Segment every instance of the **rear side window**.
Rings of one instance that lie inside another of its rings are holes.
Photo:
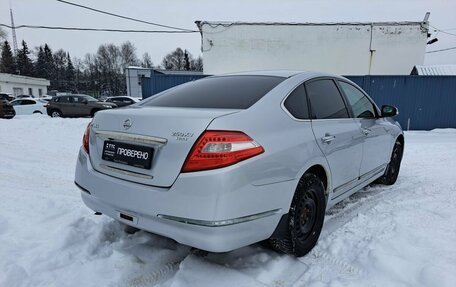
[[[375,112],[373,104],[370,101],[361,91],[352,85],[345,82],[339,81],[340,86],[345,95],[352,110],[354,118],[375,118]]]
[[[55,102],[56,100],[56,102],[65,103],[69,103],[70,101],[70,97],[68,96],[64,96],[56,98]]]
[[[345,118],[349,117],[347,109],[340,93],[335,83],[331,80],[327,79],[323,80],[316,80],[306,84],[306,89],[309,99],[311,107],[312,115],[312,119],[324,119]]]
[[[306,93],[303,85],[299,85],[287,98],[284,103],[285,108],[296,118],[299,119],[309,119],[309,114]]]
[[[232,109],[246,109],[250,107],[286,78],[281,77],[267,76],[244,76],[227,76],[211,77],[202,79],[179,86],[165,92],[161,95],[149,98],[141,103],[142,106],[178,107],[193,108],[209,108]]]
[[[31,105],[36,104],[36,102],[32,100],[22,100],[21,106],[22,105]]]

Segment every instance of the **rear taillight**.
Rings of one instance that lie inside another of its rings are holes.
[[[82,142],[83,148],[87,151],[85,152],[89,153],[89,142],[91,123],[92,125],[91,121],[87,126],[87,127],[84,134]]]
[[[187,158],[182,168],[182,172],[190,172],[214,169],[228,166],[260,154],[264,152],[263,147],[257,143],[245,133],[236,131],[205,131],[200,137],[194,145]]]

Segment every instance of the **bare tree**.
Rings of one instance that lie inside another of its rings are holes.
[[[135,66],[139,64],[139,61],[136,55],[136,49],[132,43],[128,41],[123,43],[122,43],[120,47],[120,51],[122,62],[122,68],[124,69],[129,66]]]
[[[162,66],[167,70],[184,70],[185,68],[185,55],[184,51],[180,48],[178,47],[177,49],[165,56],[162,62]]]
[[[5,31],[1,28],[0,29],[0,39],[2,39],[6,40],[7,38],[7,32]]]
[[[142,67],[147,68],[151,68],[153,67],[153,63],[150,56],[147,52],[145,52],[142,57],[141,66]]]
[[[191,70],[196,71],[203,71],[203,60],[201,56],[197,56],[199,57],[197,58],[192,61],[191,62],[191,67],[190,65]]]

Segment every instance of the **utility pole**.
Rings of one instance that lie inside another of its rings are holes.
[[[13,50],[15,57],[17,54],[18,48],[16,35],[14,22],[12,8],[10,8],[11,25],[12,29],[13,43]]]

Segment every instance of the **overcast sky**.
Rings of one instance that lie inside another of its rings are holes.
[[[361,22],[384,21],[421,21],[427,11],[431,12],[430,24],[440,29],[445,30],[456,35],[456,0],[325,0],[313,1],[229,0],[201,0],[197,1],[181,0],[137,0],[133,1],[121,0],[67,0],[87,6],[138,19],[191,29],[196,29],[195,20],[308,22]],[[16,29],[18,44],[24,39],[32,48],[47,42],[54,51],[61,48],[70,52],[71,56],[82,57],[89,52],[94,54],[100,44],[107,43],[119,44],[129,39],[136,47],[139,58],[146,50],[151,56],[154,64],[160,64],[164,55],[178,47],[189,50],[194,56],[200,55],[200,34],[136,34],[97,32],[61,31]],[[62,3],[55,0],[0,0],[0,23],[10,24],[9,7],[12,4],[16,26],[22,24],[37,25],[124,29],[136,29],[153,30],[158,28],[150,25],[138,23],[101,14]],[[456,64],[456,49],[445,52],[426,54],[425,64]],[[456,36],[441,33],[437,34],[438,42],[427,46],[428,51],[456,46]],[[11,41],[11,32],[7,29],[8,37]]]

